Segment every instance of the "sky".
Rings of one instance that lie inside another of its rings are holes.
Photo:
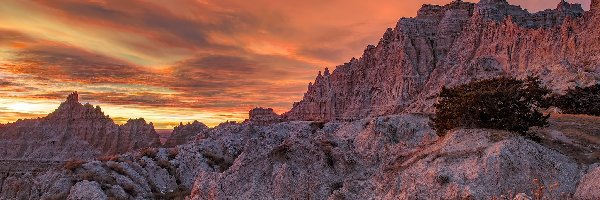
[[[159,129],[171,128],[181,122],[200,121],[212,126],[225,121],[241,121],[247,118],[249,110],[255,107],[270,107],[280,114],[290,109],[293,102],[301,100],[309,82],[313,81],[318,72],[326,67],[332,68],[362,54],[367,45],[376,43],[388,27],[394,27],[400,17],[413,17],[422,4],[447,4],[450,0],[269,0],[77,0],[3,0],[0,6],[0,123],[8,123],[20,119],[40,117],[56,109],[69,93],[78,90],[81,102],[101,106],[103,111],[120,124],[128,119],[142,117],[151,122]],[[513,4],[520,5],[532,12],[555,7],[560,0],[508,0]],[[588,10],[590,0],[570,0],[581,4]]]

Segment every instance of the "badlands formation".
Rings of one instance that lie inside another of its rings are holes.
[[[377,46],[369,46],[362,57],[339,66],[332,73],[327,69],[310,84],[304,98],[288,112],[279,116],[269,109],[257,108],[250,111],[248,120],[241,123],[227,122],[211,129],[199,122],[178,126],[164,147],[160,147],[153,126],[142,120],[132,120],[121,126],[116,125],[96,107],[78,104],[77,94],[72,94],[55,112],[44,118],[20,121],[0,126],[0,153],[4,168],[0,169],[0,199],[531,199],[600,199],[600,117],[553,114],[547,127],[533,129],[540,137],[540,141],[533,141],[510,132],[480,129],[457,129],[440,138],[431,127],[430,115],[436,94],[443,85],[456,85],[479,79],[503,75],[519,77],[535,74],[557,93],[574,86],[582,86],[600,83],[600,0],[593,0],[591,11],[584,11],[580,5],[562,2],[554,9],[532,14],[503,0],[483,0],[475,4],[457,0],[445,6],[424,5],[415,18],[402,18],[394,29],[388,29]]]

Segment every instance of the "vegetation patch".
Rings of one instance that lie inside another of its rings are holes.
[[[519,133],[525,136],[533,136],[527,133],[530,127],[537,126],[544,126],[548,124],[549,115],[542,114],[539,109],[548,107],[545,102],[550,90],[541,86],[538,78],[530,77],[524,80],[506,77],[500,77],[492,79],[476,81],[463,85],[452,88],[443,88],[439,95],[439,102],[435,104],[436,112],[432,120],[434,128],[439,136],[444,136],[448,130],[461,127],[464,128],[479,128],[505,130]]]
[[[283,162],[289,160],[289,156],[291,145],[290,145],[286,143],[282,144],[273,149],[270,153],[270,157],[277,161]]]
[[[79,168],[84,164],[86,163],[86,161],[79,159],[74,159],[66,162],[63,166],[65,169],[73,171]]]
[[[140,154],[143,158],[143,156],[150,158],[156,158],[158,151],[157,149],[151,147],[148,147],[140,149]]]
[[[171,148],[167,150],[167,155],[170,160],[171,158],[171,160],[176,158],[176,157],[179,153],[179,149],[177,148]]]
[[[563,113],[570,114],[584,114],[589,115],[600,116],[600,83],[592,86],[586,87],[577,87],[573,89],[569,89],[566,93],[567,94],[555,96],[551,98],[551,104],[556,107],[562,110]]]
[[[311,131],[313,134],[317,132],[316,131],[323,129],[326,122],[322,122],[321,121],[317,122],[312,122],[310,123]]]
[[[208,151],[205,151],[201,154],[207,159],[207,163],[215,168],[219,170],[219,172],[223,172],[233,165],[233,161],[228,160],[217,155],[213,153]]]

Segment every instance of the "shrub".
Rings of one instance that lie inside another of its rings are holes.
[[[70,160],[66,162],[65,161],[64,167],[65,169],[73,171],[79,168],[84,164],[87,162],[79,159],[72,159],[74,160]]]
[[[179,149],[177,148],[172,148],[167,150],[168,158],[171,159],[175,159],[176,157],[179,153]]]
[[[95,174],[94,173],[89,171],[85,171],[85,172],[78,174],[79,179],[83,180],[94,181]]]
[[[549,115],[544,115],[537,109],[544,107],[545,97],[551,92],[547,88],[540,86],[539,78],[529,77],[525,80],[518,80],[514,78],[504,77],[500,77],[486,80],[476,81],[449,89],[444,87],[439,95],[439,102],[435,104],[436,112],[433,118],[433,126],[439,136],[444,136],[447,131],[458,127],[471,128],[485,128],[512,131],[524,134],[533,126],[546,126]]]
[[[140,154],[141,156],[145,156],[149,158],[155,158],[158,152],[158,150],[154,148],[150,147],[145,147],[147,148],[144,148],[140,150]]]
[[[169,169],[171,166],[170,162],[167,160],[161,160],[163,159],[157,161],[157,165],[162,168]]]
[[[123,175],[127,174],[127,170],[120,164],[115,162],[109,162],[111,163],[107,163],[107,165],[109,168],[110,169],[122,175]]]
[[[119,157],[118,155],[108,155],[106,156],[102,156],[97,158],[98,161],[106,162],[109,161],[118,161]]]
[[[571,89],[567,90],[566,94],[558,96],[552,98],[552,105],[556,107],[561,109],[563,113],[570,114],[584,114],[591,115],[600,116],[600,84],[595,85],[583,88],[581,87],[576,87],[575,89]]]
[[[311,122],[310,125],[311,131],[313,134],[317,132],[316,131],[320,130],[324,128],[326,122],[323,122],[319,121],[317,122]]]
[[[207,162],[210,166],[212,166],[222,172],[226,171],[228,169],[233,165],[233,161],[225,158],[223,158],[209,151],[205,151],[203,152],[202,153],[203,157],[206,158]]]

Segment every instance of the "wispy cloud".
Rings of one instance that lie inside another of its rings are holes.
[[[366,1],[354,0],[255,1],[223,0],[124,1],[110,0],[81,1],[77,0],[30,1],[7,0],[0,7],[0,92],[2,103],[0,107],[20,102],[33,104],[42,101],[47,105],[54,105],[75,89],[81,92],[83,100],[102,105],[106,112],[120,121],[130,117],[145,117],[163,127],[175,125],[180,121],[202,120],[213,125],[226,120],[240,120],[246,117],[248,110],[256,106],[273,107],[279,113],[291,108],[292,102],[300,99],[308,82],[312,81],[317,71],[327,66],[331,67],[360,55],[367,44],[376,43],[385,29],[394,26],[400,17],[412,17],[423,3],[444,4],[451,0],[419,0],[413,1],[381,0]],[[533,11],[553,7],[561,0],[512,0],[511,3],[520,4]],[[34,117],[39,115],[0,108],[0,122],[6,122],[20,118]],[[44,107],[36,113],[53,111],[51,107]],[[590,0],[572,0],[587,6]]]

